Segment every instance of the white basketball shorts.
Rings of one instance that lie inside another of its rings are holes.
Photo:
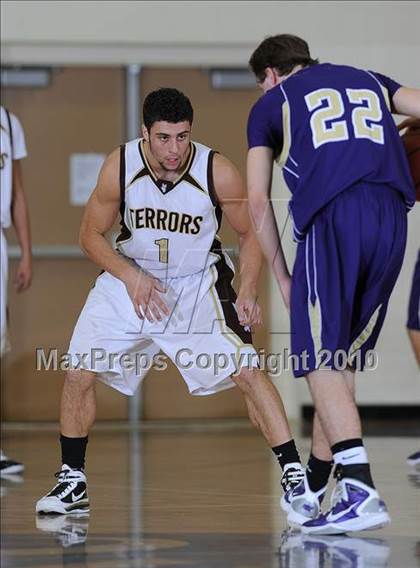
[[[165,282],[167,292],[161,295],[171,310],[171,314],[160,322],[152,323],[137,316],[125,286],[120,280],[105,272],[99,276],[85,303],[74,330],[69,349],[69,358],[73,369],[86,369],[96,372],[100,380],[127,395],[133,395],[144,377],[152,366],[164,371],[168,362],[162,352],[174,362],[193,395],[209,395],[234,386],[231,376],[245,366],[249,368],[258,367],[258,356],[253,346],[250,332],[239,324],[234,304],[236,296],[229,279],[223,276],[216,264],[207,270],[190,276],[170,279]]]

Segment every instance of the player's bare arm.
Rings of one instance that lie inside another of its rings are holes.
[[[105,235],[115,222],[119,211],[120,203],[119,172],[120,150],[116,149],[106,159],[101,169],[96,187],[89,200],[85,210],[80,230],[79,241],[80,246],[90,259],[106,271],[122,281],[125,285],[132,301],[137,314],[142,320],[145,316],[149,321],[162,320],[161,312],[167,315],[169,310],[159,293],[164,291],[162,284],[156,279],[143,272],[125,259],[112,248]]]
[[[260,146],[249,149],[247,160],[247,179],[249,206],[258,239],[269,265],[273,270],[283,298],[288,309],[290,304],[290,276],[285,259],[271,201],[269,197],[271,188],[273,156],[272,150],[267,147]]]
[[[30,286],[32,278],[32,262],[31,239],[29,216],[26,198],[23,186],[20,162],[19,160],[13,160],[13,169],[12,173],[13,177],[12,188],[12,218],[14,227],[17,235],[21,250],[21,258],[16,270],[14,277],[14,284],[18,292],[22,292]]]
[[[220,204],[229,223],[239,237],[240,286],[236,304],[240,325],[257,325],[262,323],[261,309],[256,300],[257,296],[257,285],[262,263],[262,254],[254,231],[249,216],[246,192],[241,176],[233,164],[226,158],[216,153],[214,160],[214,180],[216,193]]]
[[[396,113],[416,118],[420,118],[420,89],[402,87],[397,90],[392,99],[393,103]]]

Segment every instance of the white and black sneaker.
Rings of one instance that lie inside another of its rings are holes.
[[[87,482],[86,477],[83,471],[78,469],[73,469],[64,463],[61,470],[54,475],[58,478],[58,482],[53,489],[36,503],[36,512],[43,514],[54,513],[52,514],[89,513],[89,502],[87,492]]]
[[[9,459],[0,449],[0,475],[5,475],[21,473],[24,469],[24,465],[22,463]]]
[[[299,462],[293,462],[285,465],[282,478],[281,479],[281,484],[285,493],[294,488],[302,481],[305,476],[305,470]]]
[[[2,498],[6,496],[9,492],[9,491],[14,489],[18,487],[23,484],[24,480],[23,476],[18,473],[16,474],[2,474],[0,478],[0,497]]]

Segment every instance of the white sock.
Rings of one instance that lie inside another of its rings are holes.
[[[344,465],[365,464],[369,463],[366,450],[365,450],[364,446],[359,446],[343,450],[333,454],[334,463]]]

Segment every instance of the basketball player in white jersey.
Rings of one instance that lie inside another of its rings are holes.
[[[0,113],[1,149],[0,161],[1,183],[1,233],[0,237],[1,243],[0,250],[1,254],[0,303],[1,339],[0,351],[2,358],[10,348],[7,335],[7,299],[8,261],[7,244],[4,231],[13,224],[21,247],[21,257],[14,278],[14,284],[17,291],[22,292],[30,286],[32,275],[32,261],[30,229],[28,211],[23,185],[20,162],[27,154],[23,129],[17,117],[1,106]],[[10,459],[0,449],[0,468],[1,476],[23,472],[24,466],[20,463]]]
[[[35,504],[37,513],[76,513],[89,511],[84,463],[88,434],[95,418],[95,384],[98,379],[127,395],[133,395],[148,369],[127,367],[122,359],[138,354],[152,358],[162,351],[176,364],[192,395],[209,395],[236,385],[243,391],[252,422],[261,430],[283,469],[282,486],[286,489],[300,480],[303,474],[298,453],[291,435],[281,400],[275,388],[259,367],[248,327],[261,322],[261,312],[256,302],[257,284],[262,256],[248,216],[246,197],[240,175],[230,161],[201,144],[190,140],[194,112],[188,98],[175,89],[160,89],[149,94],[144,103],[143,137],[129,142],[109,155],[101,170],[96,188],[86,208],[80,235],[80,244],[88,256],[104,270],[91,291],[74,330],[69,349],[75,368],[67,373],[61,401],[61,432],[62,468],[58,475],[58,484]],[[241,281],[237,298],[231,284],[234,273],[231,261],[222,250],[218,232],[223,211],[239,238]],[[121,216],[121,232],[117,240],[117,252],[103,236],[112,226],[119,212]],[[219,360],[224,355],[223,369],[212,364],[205,366],[201,362]]]

